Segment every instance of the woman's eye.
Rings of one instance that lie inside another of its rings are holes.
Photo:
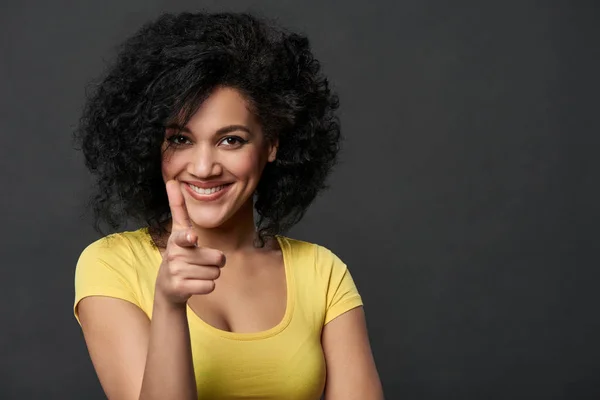
[[[225,144],[227,146],[236,146],[247,143],[248,142],[239,137],[235,136],[231,136],[224,138],[221,143]]]
[[[175,145],[182,145],[189,141],[185,136],[181,135],[173,135],[167,139],[167,141]]]

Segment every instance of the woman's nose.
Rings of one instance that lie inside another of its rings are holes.
[[[220,175],[222,171],[222,167],[218,161],[217,149],[209,145],[198,145],[193,153],[193,157],[188,164],[188,172],[199,178],[204,179],[214,176]]]

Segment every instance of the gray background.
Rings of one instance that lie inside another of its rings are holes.
[[[597,162],[600,53],[599,5],[591,1],[320,1],[37,1],[2,2],[0,12],[0,165],[2,173],[2,277],[0,281],[0,399],[98,399],[103,397],[72,310],[74,265],[81,250],[97,237],[83,208],[90,182],[80,155],[71,149],[70,136],[82,108],[85,84],[100,74],[115,45],[161,11],[208,10],[258,11],[308,35],[341,100],[340,114],[346,139],[342,161],[331,178],[331,189],[322,195],[290,236],[327,245],[348,263],[365,301],[373,349],[388,399],[567,399],[600,398],[600,328],[598,280],[599,167]]]

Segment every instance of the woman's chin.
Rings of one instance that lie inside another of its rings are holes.
[[[220,214],[215,213],[213,209],[213,212],[209,213],[204,213],[190,214],[189,216],[194,225],[195,226],[200,229],[213,229],[218,228],[222,226],[226,223],[230,216],[226,213]]]
[[[226,204],[214,207],[188,207],[188,213],[189,217],[195,226],[200,229],[213,229],[223,227],[232,223],[234,218],[238,222],[246,216],[248,215],[252,218],[253,207],[251,201],[240,207],[235,204]]]
[[[214,229],[220,227],[224,224],[225,220],[223,219],[217,219],[213,218],[209,219],[194,219],[192,218],[193,225],[200,229]]]

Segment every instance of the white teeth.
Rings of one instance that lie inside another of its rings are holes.
[[[188,185],[196,192],[203,195],[207,195],[212,194],[221,190],[226,186],[222,185],[215,187],[207,189],[200,188],[190,184]]]

